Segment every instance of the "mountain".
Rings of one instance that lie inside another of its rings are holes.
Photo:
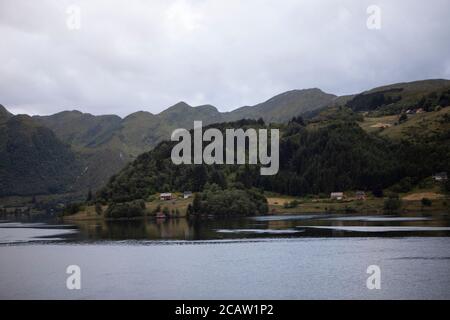
[[[194,120],[203,120],[206,124],[223,121],[221,113],[214,106],[206,106],[192,107],[183,102],[180,102],[157,115],[143,111],[132,113],[123,119],[114,115],[108,115],[96,116],[78,111],[66,111],[48,116],[34,116],[33,118],[38,123],[51,129],[63,141],[73,146],[79,151],[86,152],[101,149],[119,150],[127,157],[134,157],[143,152],[149,150],[162,140],[167,139],[175,128],[192,128]]]
[[[230,112],[221,113],[214,106],[204,105],[193,107],[184,102],[180,102],[155,115],[145,111],[139,111],[131,114],[123,119],[114,115],[108,115],[96,116],[78,111],[65,111],[49,116],[33,116],[38,123],[53,130],[58,137],[63,141],[82,151],[97,149],[119,150],[126,157],[134,158],[139,154],[152,148],[161,141],[170,137],[172,131],[177,128],[184,128],[191,129],[195,120],[202,120],[204,125],[229,121],[234,121],[245,118],[254,119],[262,118],[267,121],[280,122],[285,122],[298,115],[322,107],[337,97],[317,89],[308,89],[306,90],[293,90],[276,96],[263,103],[253,106],[243,107]]]
[[[333,99],[334,95],[327,94],[317,89],[309,89],[307,90],[296,90],[284,93],[256,106],[241,108],[231,112],[221,113],[213,105],[204,105],[193,107],[184,102],[180,102],[155,115],[145,111],[139,111],[131,114],[124,118],[113,115],[107,115],[97,116],[75,110],[71,111],[65,111],[49,116],[33,116],[36,123],[51,129],[60,140],[72,146],[79,156],[80,162],[84,169],[74,188],[81,190],[96,189],[104,185],[112,174],[117,172],[140,154],[150,150],[160,142],[169,139],[174,129],[179,128],[191,129],[195,120],[202,120],[204,125],[247,118],[254,119],[263,118],[273,121],[286,121],[295,116],[322,106]]]
[[[403,83],[399,83],[376,88],[360,93],[347,102],[346,105],[355,111],[377,111],[378,114],[396,114],[409,109],[413,109],[422,108],[426,110],[439,106],[444,107],[450,105],[450,80],[438,79],[425,80]]]
[[[160,119],[168,124],[168,125],[177,126],[181,128],[192,127],[194,120],[201,120],[207,123],[221,122],[224,120],[222,114],[213,106],[209,105],[205,105],[194,107],[189,105],[184,102],[180,102],[175,105],[170,107],[159,114]]]
[[[0,195],[27,195],[69,192],[74,185],[81,168],[75,155],[71,150],[69,146],[61,142],[50,129],[39,125],[30,117],[25,115],[9,116],[6,121],[0,123]]]
[[[207,184],[214,183],[224,189],[228,188],[249,189],[253,187],[269,191],[298,196],[313,194],[327,193],[337,190],[365,190],[370,191],[390,187],[408,181],[411,187],[437,170],[445,171],[448,167],[448,155],[450,151],[450,139],[413,143],[388,139],[375,134],[371,134],[362,129],[357,121],[349,121],[336,118],[334,122],[329,122],[324,126],[305,125],[296,121],[292,121],[286,125],[277,125],[281,132],[279,152],[280,170],[275,176],[260,176],[259,165],[174,165],[171,160],[171,151],[175,143],[170,141],[164,141],[151,151],[144,153],[113,177],[107,185],[98,192],[98,199],[104,203],[125,202],[141,199],[146,199],[159,192],[183,192],[184,190],[203,191]],[[223,131],[227,128],[265,127],[254,119],[231,123],[215,124],[214,127]]]
[[[336,97],[335,95],[325,93],[319,89],[315,88],[314,89],[294,90],[280,94],[262,103],[252,106],[248,106],[240,108],[226,114],[226,121],[234,121],[245,118],[254,119],[262,118],[267,122],[283,123],[288,121],[294,117],[310,112],[325,106],[332,102]]]
[[[207,124],[221,120],[221,114],[212,106],[191,107],[185,103],[181,102],[156,115],[143,111],[132,113],[123,119],[114,115],[96,116],[78,111],[66,111],[48,116],[34,116],[33,120],[40,124],[49,128],[64,142],[71,145],[77,153],[85,169],[76,186],[84,190],[91,189],[96,189],[107,182],[112,173],[119,171],[125,164],[134,159],[140,154],[151,149],[161,141],[170,137],[172,131],[177,128],[182,127],[192,128],[194,120],[202,120]]]
[[[104,203],[125,202],[140,199],[146,199],[158,192],[191,190],[196,191],[203,191],[207,183],[215,183],[224,188],[239,188],[244,189],[257,188],[297,196],[330,192],[334,190],[370,190],[387,187],[401,180],[405,175],[398,157],[396,144],[365,133],[356,123],[335,124],[316,130],[309,130],[295,123],[279,127],[282,131],[280,145],[280,172],[273,176],[261,176],[258,165],[234,165],[174,165],[170,159],[173,142],[163,142],[151,151],[143,154],[112,178],[108,184],[98,192],[97,198]],[[242,127],[238,124],[228,123],[226,127]]]
[[[72,111],[65,111],[49,116],[34,116],[33,119],[37,124],[51,129],[60,140],[71,146],[73,151],[76,152],[78,165],[83,168],[73,187],[75,191],[86,193],[90,189],[95,189],[107,182],[111,174],[118,171],[127,163],[134,158],[128,150],[129,148],[133,148],[133,144],[126,142],[117,142],[116,135],[122,128],[122,120],[119,116],[113,115],[104,115],[98,116],[74,110]]]
[[[131,114],[123,119],[121,129],[113,135],[117,143],[123,145],[130,155],[134,157],[145,151],[149,150],[155,146],[161,141],[170,138],[172,131],[177,128],[192,128],[195,120],[201,120],[206,124],[210,124],[216,122],[221,122],[223,119],[221,114],[215,107],[208,105],[193,107],[183,102],[179,102],[160,113],[156,115],[142,111]]]
[[[49,116],[34,116],[33,118],[36,122],[53,130],[54,133],[63,141],[75,147],[95,147],[100,145],[104,142],[111,138],[112,134],[118,129],[120,129],[121,122],[121,118],[115,115],[108,115],[96,116],[78,111],[74,110],[75,111],[65,111]]]
[[[214,106],[208,105],[193,107],[184,102],[180,102],[157,114],[144,111],[135,112],[124,118],[114,115],[102,115],[98,116],[78,111],[64,111],[50,116],[35,116],[26,120],[21,115],[23,131],[34,131],[30,128],[49,128],[48,134],[53,136],[49,144],[62,152],[62,148],[54,145],[70,145],[65,150],[76,160],[70,165],[81,168],[74,183],[66,185],[67,189],[85,193],[90,189],[96,190],[107,183],[111,175],[118,172],[142,153],[150,151],[162,141],[170,139],[171,132],[177,128],[192,128],[194,120],[202,120],[204,125],[235,121],[246,118],[255,120],[261,118],[267,123],[288,123],[293,117],[301,116],[318,128],[322,128],[336,120],[359,121],[363,112],[369,111],[371,116],[376,117],[386,114],[396,115],[410,108],[422,108],[429,112],[439,105],[444,106],[450,104],[450,81],[436,79],[394,84],[372,89],[358,94],[338,97],[324,92],[319,89],[294,90],[283,93],[257,105],[242,107],[230,112],[219,112]],[[0,105],[0,122],[4,132],[13,130],[5,124],[15,117]],[[4,149],[0,150],[1,155],[10,150]],[[6,134],[2,132],[2,140],[6,140]],[[44,192],[46,189],[41,187],[36,189]],[[4,159],[12,156],[7,154]],[[13,134],[7,139],[13,139]],[[3,168],[5,174],[7,169]]]

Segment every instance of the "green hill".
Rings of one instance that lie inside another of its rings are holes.
[[[427,142],[437,140],[445,141],[446,139],[450,139],[450,106],[433,112],[427,112],[416,114],[412,114],[406,115],[406,119],[400,122],[398,115],[375,117],[365,117],[363,121],[360,122],[361,127],[368,132],[375,133],[393,140],[404,140],[412,142]],[[386,127],[379,127],[380,124],[384,124]]]
[[[330,104],[336,97],[335,95],[325,93],[319,89],[315,88],[314,89],[296,90],[289,91],[276,96],[264,102],[254,106],[248,106],[237,109],[225,115],[225,121],[235,121],[241,119],[255,119],[262,118],[267,122],[282,123],[288,121],[294,117],[310,112]]]
[[[214,106],[208,105],[193,107],[184,102],[180,102],[155,115],[145,111],[139,111],[131,114],[123,119],[113,115],[96,116],[76,111],[66,111],[48,116],[37,116],[33,117],[38,123],[53,130],[58,137],[63,141],[70,144],[79,150],[90,149],[104,149],[119,150],[126,158],[134,158],[141,153],[149,150],[162,141],[169,138],[173,130],[177,128],[184,128],[191,129],[195,120],[202,120],[204,125],[229,121],[234,121],[246,118],[251,119],[262,118],[270,122],[286,122],[295,116],[312,111],[329,103],[334,99],[335,95],[327,94],[318,89],[308,89],[306,90],[293,90],[274,97],[263,103],[254,106],[240,108],[230,112],[221,113]]]
[[[109,140],[115,131],[120,128],[121,122],[121,118],[114,115],[110,115],[96,116],[74,110],[75,111],[65,111],[49,116],[34,116],[33,119],[41,125],[49,128],[63,141],[77,148],[88,147],[96,147]]]
[[[275,97],[264,103],[251,107],[242,108],[229,113],[221,113],[214,106],[208,105],[193,107],[184,102],[180,102],[156,115],[145,111],[134,112],[123,119],[114,115],[95,116],[77,111],[66,111],[48,116],[34,116],[33,119],[38,123],[51,129],[61,141],[71,145],[74,150],[79,154],[80,162],[84,169],[75,187],[78,190],[96,189],[105,184],[111,175],[117,172],[140,154],[150,150],[160,142],[169,139],[173,130],[177,128],[184,128],[191,129],[195,120],[202,120],[204,125],[245,118],[257,119],[261,117],[275,121],[277,119],[285,121],[294,116],[323,105],[335,97],[316,89],[310,90],[298,90],[285,93]]]
[[[366,132],[354,121],[336,119],[323,126],[315,127],[305,126],[299,122],[292,121],[286,125],[279,125],[282,135],[280,143],[280,172],[274,176],[261,176],[257,165],[181,165],[177,166],[172,163],[170,155],[174,142],[162,142],[153,150],[143,154],[112,178],[108,184],[98,194],[99,199],[106,202],[118,202],[144,199],[157,192],[190,190],[202,191],[206,184],[215,183],[222,188],[233,187],[248,189],[254,187],[289,195],[300,196],[311,194],[327,193],[338,190],[378,190],[402,183],[406,178],[410,184],[414,184],[435,172],[448,169],[449,140],[438,148],[435,144],[421,143],[412,144],[406,141],[395,141]],[[261,127],[261,123],[252,120],[214,125],[222,130],[229,128]]]
[[[401,83],[375,88],[361,93],[353,97],[353,98],[345,104],[354,111],[377,111],[378,114],[396,114],[411,109],[423,108],[427,111],[433,109],[437,106],[445,107],[450,105],[450,81],[441,79],[432,79],[405,83]]]

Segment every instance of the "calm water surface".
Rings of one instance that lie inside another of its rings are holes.
[[[450,299],[450,220],[447,213],[427,216],[416,214],[405,216],[388,216],[304,214],[300,215],[191,220],[183,219],[160,221],[150,220],[128,221],[87,221],[70,224],[51,221],[46,223],[0,221],[0,299],[42,299],[51,298],[74,299],[114,298],[137,299],[324,299],[381,299]],[[81,267],[82,273],[82,290],[68,290],[66,286],[66,267],[75,264]],[[381,266],[381,290],[369,290],[366,286],[368,265]]]

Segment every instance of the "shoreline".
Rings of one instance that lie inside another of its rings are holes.
[[[370,197],[364,200],[359,200],[351,198],[340,200],[333,200],[321,198],[313,199],[298,198],[286,196],[270,196],[266,197],[268,202],[269,210],[267,215],[283,215],[320,213],[329,214],[371,214],[375,215],[392,214],[402,215],[403,214],[425,213],[430,214],[442,212],[443,213],[450,213],[450,197],[438,194],[434,195],[431,206],[424,206],[420,200],[416,200],[414,195],[420,193],[414,193],[401,196],[401,208],[397,210],[387,211],[384,208],[384,203],[387,197],[379,198]],[[86,206],[83,210],[73,215],[61,216],[62,221],[129,221],[147,219],[151,219],[157,221],[162,221],[172,219],[187,218],[186,211],[187,206],[192,202],[192,199],[175,199],[167,201],[157,200],[150,202],[146,202],[146,214],[140,217],[126,218],[106,218],[104,215],[107,206],[102,207],[102,214],[98,215],[95,211],[94,206]],[[167,218],[158,218],[152,211],[158,206],[166,206],[171,210],[175,208],[179,209],[180,214],[176,216],[169,215]],[[291,208],[286,208],[285,204],[295,200],[299,202],[296,206]]]

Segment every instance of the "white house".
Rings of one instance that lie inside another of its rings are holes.
[[[330,196],[331,199],[338,200],[342,200],[344,197],[344,193],[342,192],[332,192]]]
[[[183,196],[184,200],[185,199],[192,197],[192,192],[190,191],[184,191]]]
[[[448,177],[447,176],[447,172],[439,172],[441,173],[437,173],[432,176],[432,178],[436,181],[446,181]]]
[[[160,196],[160,200],[171,200],[172,198],[172,193],[161,193]]]

